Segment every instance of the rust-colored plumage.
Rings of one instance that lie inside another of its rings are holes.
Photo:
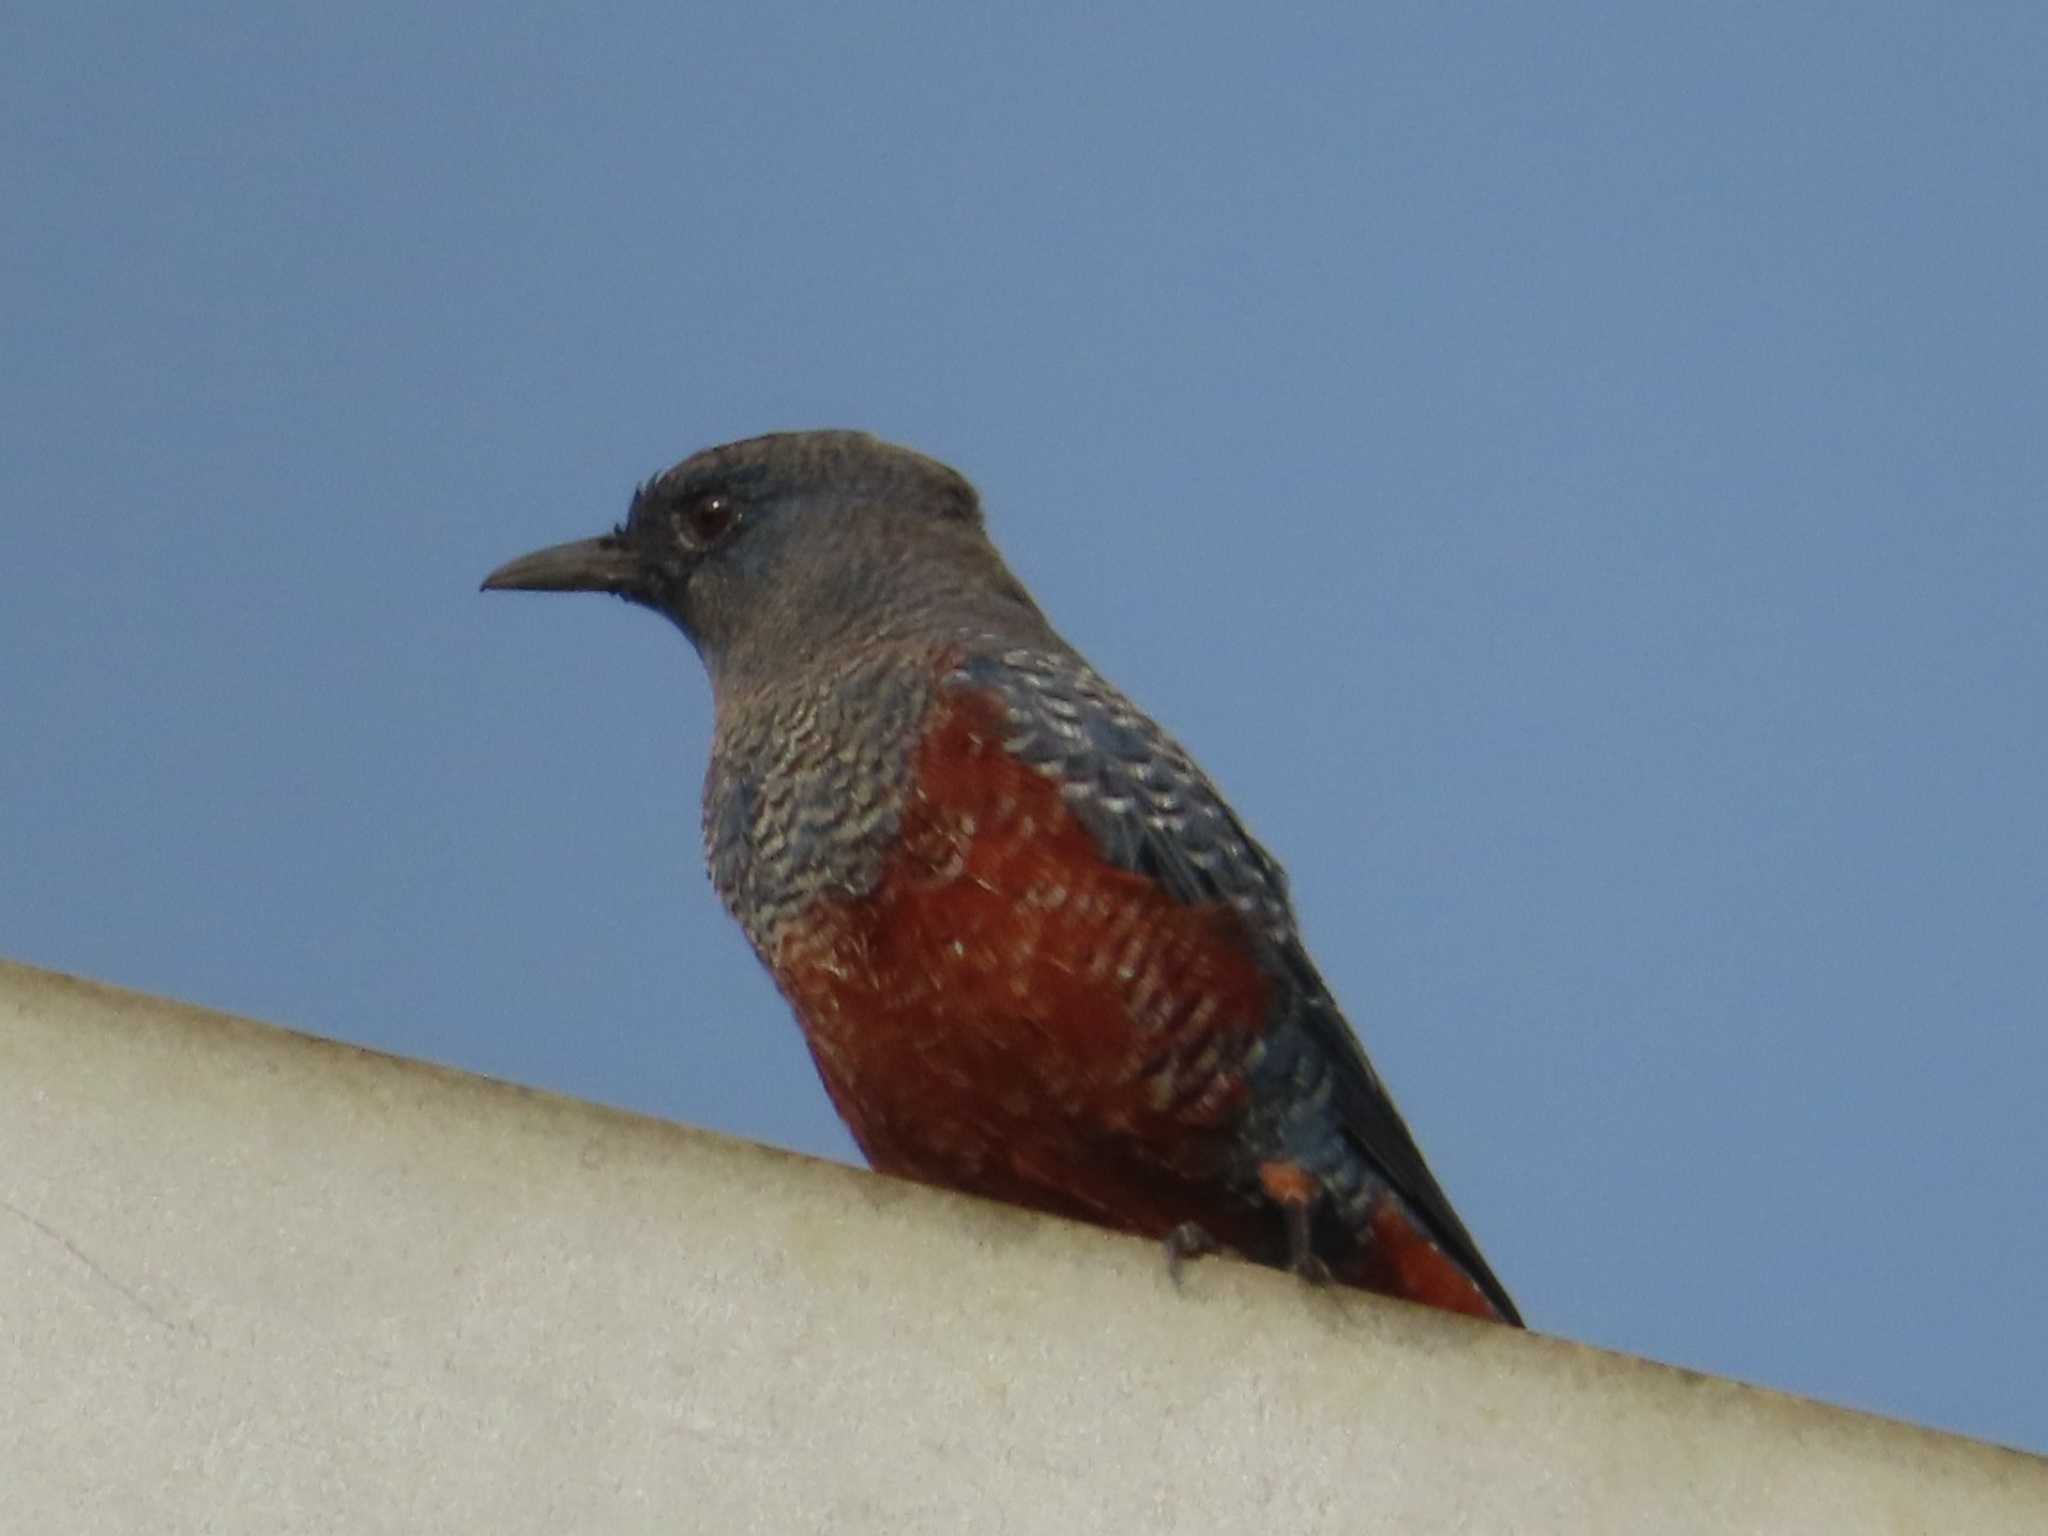
[[[1006,752],[1001,709],[990,697],[953,694],[936,708],[916,753],[901,834],[870,894],[816,903],[787,931],[770,965],[799,1019],[830,1097],[875,1169],[1166,1240],[1195,1217],[1208,1239],[1242,1253],[1275,1250],[1278,1231],[1258,1203],[1227,1191],[1238,1123],[1251,1088],[1245,1063],[1268,1018],[1270,984],[1235,912],[1173,901],[1155,880],[1110,866],[1051,781]],[[1483,1292],[1391,1198],[1377,1198],[1367,1219],[1374,1238],[1331,1269],[1334,1279],[1483,1318],[1499,1316]],[[1314,1178],[1290,1161],[1260,1163],[1259,1188],[1275,1206],[1313,1204]]]
[[[877,1169],[1164,1237],[1222,1176],[1247,1087],[1243,1061],[1264,1017],[1266,982],[1228,913],[1173,902],[1150,880],[1106,865],[1052,783],[1003,751],[1000,713],[989,699],[955,694],[941,708],[918,749],[900,838],[871,894],[816,904],[770,961],[805,1030],[828,1092]]]

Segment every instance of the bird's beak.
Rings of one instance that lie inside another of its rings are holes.
[[[550,546],[515,559],[491,571],[482,582],[482,590],[594,591],[626,595],[640,589],[644,574],[631,549],[614,534]]]

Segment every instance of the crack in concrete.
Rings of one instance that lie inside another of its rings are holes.
[[[166,1316],[134,1289],[117,1278],[59,1230],[42,1219],[4,1199],[0,1199],[0,1209],[12,1214],[60,1246],[75,1260],[105,1285],[123,1297],[159,1326],[167,1330],[197,1334],[199,1330],[191,1324]]]

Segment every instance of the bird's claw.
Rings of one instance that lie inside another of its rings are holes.
[[[1169,1278],[1177,1290],[1181,1285],[1184,1267],[1188,1261],[1220,1252],[1221,1244],[1204,1228],[1192,1220],[1177,1225],[1165,1238],[1164,1245]]]
[[[1332,1280],[1332,1272],[1327,1262],[1315,1253],[1313,1246],[1311,1206],[1305,1202],[1290,1202],[1285,1207],[1289,1256],[1288,1267],[1291,1272],[1312,1285],[1324,1285]]]

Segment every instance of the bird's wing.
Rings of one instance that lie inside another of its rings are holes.
[[[993,695],[1003,705],[1007,752],[1054,778],[1067,805],[1114,865],[1150,877],[1183,903],[1225,906],[1235,914],[1277,988],[1271,1037],[1294,1034],[1323,1059],[1333,1077],[1333,1105],[1346,1135],[1510,1319],[1516,1311],[1422,1156],[1395,1105],[1302,945],[1280,865],[1253,839],[1183,748],[1076,654],[1039,645],[971,652],[952,674],[951,683]]]

